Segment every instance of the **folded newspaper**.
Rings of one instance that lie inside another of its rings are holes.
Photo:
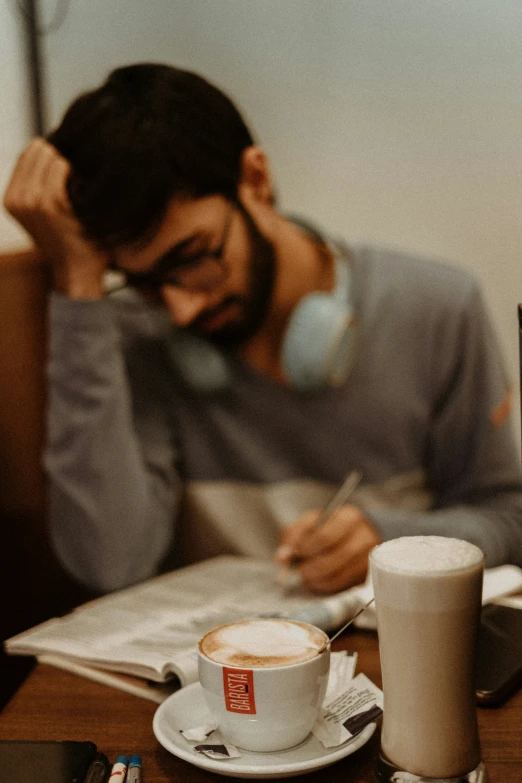
[[[40,660],[161,702],[175,687],[184,686],[197,680],[197,641],[208,629],[224,623],[259,615],[284,616],[312,623],[328,631],[340,626],[373,596],[372,585],[368,583],[325,598],[315,596],[302,588],[286,589],[277,583],[277,568],[272,562],[232,556],[222,556],[157,577],[82,605],[64,617],[52,619],[5,641],[6,653],[36,656]],[[522,570],[511,565],[486,571],[485,596],[487,600],[522,589]],[[368,609],[355,621],[360,627],[375,628],[375,614]],[[159,684],[147,693],[143,692],[148,681]],[[118,675],[130,675],[140,680],[123,679]]]

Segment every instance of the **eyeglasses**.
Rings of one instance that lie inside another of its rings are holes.
[[[221,240],[216,250],[205,250],[186,258],[167,253],[156,265],[154,269],[148,272],[130,272],[119,269],[113,270],[120,277],[120,282],[110,283],[110,293],[128,286],[144,292],[156,291],[163,286],[175,286],[188,291],[199,292],[208,292],[213,290],[221,284],[227,277],[228,271],[223,262],[223,256],[230,231],[233,215],[238,206],[232,202],[226,216]]]

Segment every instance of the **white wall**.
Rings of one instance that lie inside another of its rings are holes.
[[[147,0],[73,0],[63,27],[45,40],[51,120],[56,123],[70,100],[81,90],[97,85],[112,67],[139,60],[163,61],[198,70],[224,88],[242,107],[271,158],[283,209],[300,212],[348,239],[377,242],[455,261],[473,269],[482,281],[512,375],[518,379],[516,303],[522,298],[522,131],[522,3],[518,0],[364,0]],[[51,18],[56,0],[40,0],[45,19]],[[20,139],[9,138],[13,150]]]
[[[14,3],[9,2],[0,3],[0,194],[4,193],[17,157],[20,151],[30,138],[30,113],[25,81],[25,54],[19,14]],[[23,248],[29,244],[27,237],[13,220],[0,208],[0,250]]]

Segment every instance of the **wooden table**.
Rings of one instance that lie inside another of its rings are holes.
[[[166,783],[172,781],[187,783],[219,783],[223,776],[204,771],[172,755],[157,742],[152,731],[152,720],[157,704],[45,665],[38,665],[0,715],[0,739],[91,740],[113,761],[121,753],[138,753],[143,757],[144,783]],[[522,783],[522,690],[503,706],[496,708],[479,708],[478,715],[483,754],[492,783]],[[299,776],[308,783],[316,783],[320,780],[330,783],[375,783],[375,768],[379,747],[379,730],[370,741],[355,753],[321,771]],[[358,671],[364,671],[376,684],[381,685],[377,639],[374,633],[346,632],[340,641],[334,643],[334,649],[350,649],[359,651]]]

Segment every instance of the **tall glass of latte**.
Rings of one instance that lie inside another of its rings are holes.
[[[215,628],[204,635],[198,645],[198,660],[199,678],[205,700],[225,740],[245,750],[270,752],[289,748],[303,741],[308,735],[317,717],[324,698],[329,671],[330,653],[327,635],[317,627],[296,621],[272,618],[257,618],[237,622]]]
[[[370,559],[375,596],[384,697],[384,711],[378,776],[383,781],[401,780],[400,771],[426,779],[486,780],[482,765],[477,723],[474,681],[475,652],[479,626],[484,560],[483,552],[473,544],[457,539],[433,536],[413,536],[388,541],[373,549]]]

